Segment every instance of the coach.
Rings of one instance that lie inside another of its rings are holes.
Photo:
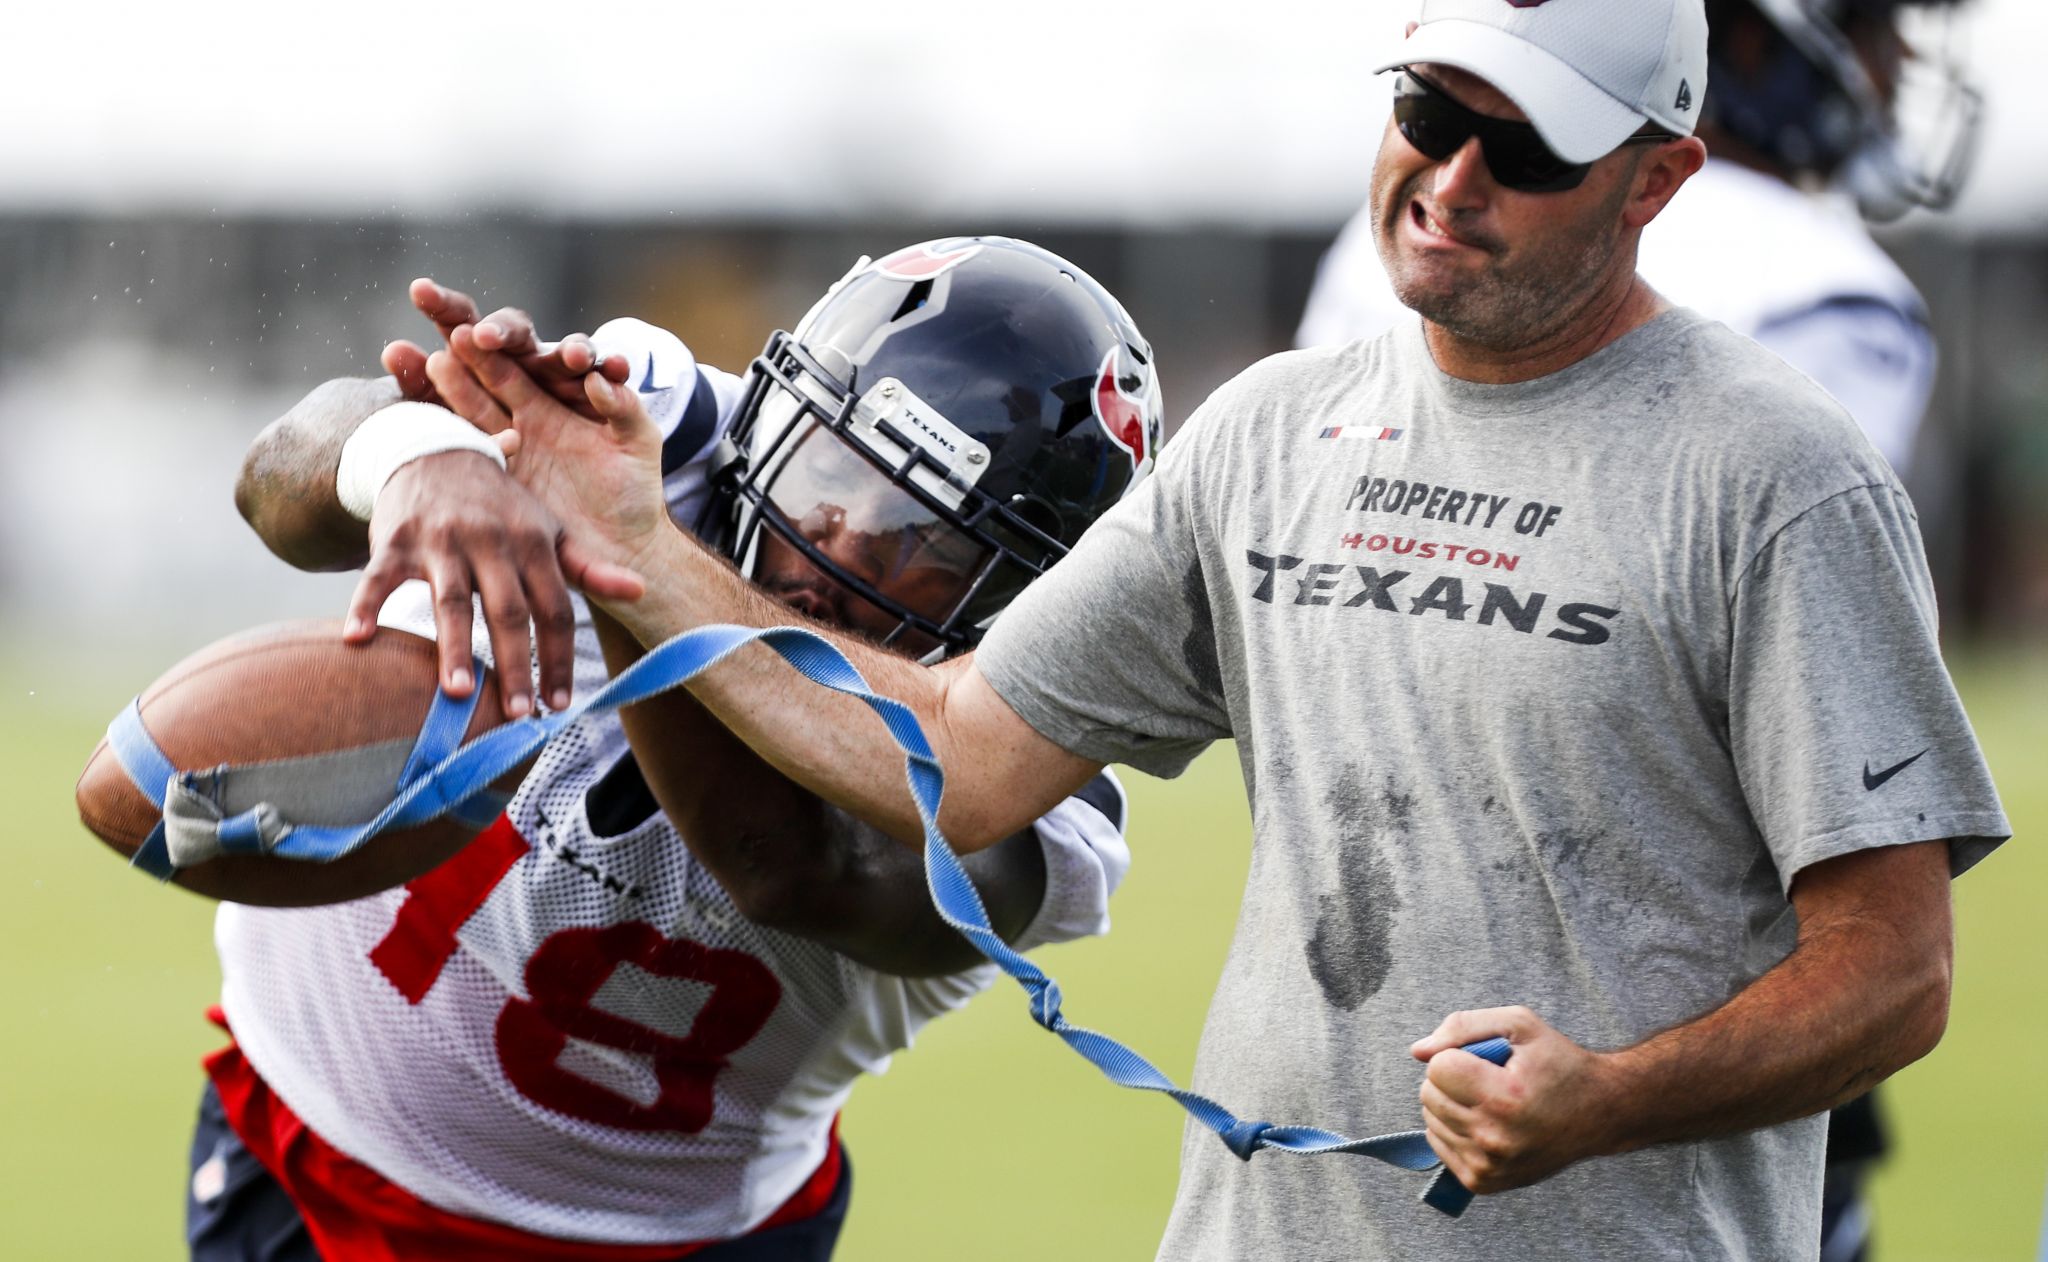
[[[1262,1155],[1245,1166],[1192,1126],[1163,1258],[1798,1258],[1816,1254],[1825,1111],[1928,1052],[1944,1025],[1952,970],[1949,883],[2010,831],[1937,648],[1934,604],[1911,504],[1867,441],[1819,388],[1747,340],[1661,299],[1634,274],[1638,236],[1704,160],[1692,123],[1707,86],[1700,0],[1428,0],[1408,42],[1371,188],[1378,242],[1401,299],[1423,317],[1372,341],[1268,359],[1217,392],[1166,449],[1156,475],[1009,610],[974,657],[927,670],[854,642],[845,646],[876,688],[916,707],[949,774],[942,826],[962,850],[1008,835],[1113,760],[1170,777],[1212,740],[1236,737],[1256,827],[1244,909],[1201,1045],[1195,1083],[1245,1115],[1373,1133],[1414,1125],[1416,1080],[1431,1142],[1457,1177],[1489,1197],[1455,1223],[1417,1204],[1406,1177],[1366,1161]],[[524,444],[513,463],[583,540],[649,579],[644,597],[607,606],[648,644],[705,622],[787,620],[667,521],[652,434],[629,390],[590,380],[605,426],[575,419],[504,361],[461,341],[437,371],[469,374],[511,405]],[[705,676],[698,695],[778,766],[907,840],[920,836],[895,751],[863,709],[819,693],[756,649]],[[1515,1045],[1505,1068],[1455,1049],[1498,1033]]]

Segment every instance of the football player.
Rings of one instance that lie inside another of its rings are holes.
[[[856,1076],[883,1069],[925,1022],[964,1003],[995,974],[931,909],[917,855],[789,782],[678,690],[614,716],[582,720],[547,748],[504,815],[451,860],[401,889],[334,906],[284,911],[223,904],[216,923],[229,1047],[211,1058],[195,1146],[188,1233],[193,1257],[765,1260],[826,1258],[838,1234],[851,1184],[835,1120]],[[1162,420],[1150,349],[1116,300],[1071,263],[1013,239],[932,242],[855,266],[789,334],[777,333],[743,378],[700,364],[674,335],[629,319],[547,348],[516,310],[480,319],[467,297],[420,281],[414,299],[447,333],[522,352],[530,371],[568,396],[591,369],[633,384],[662,428],[667,505],[792,610],[930,659],[972,646],[1019,591],[1148,471]],[[273,551],[305,568],[368,564],[356,608],[453,645],[448,675],[495,648],[511,711],[530,708],[527,613],[537,626],[541,697],[553,706],[599,685],[638,653],[629,636],[595,625],[581,600],[557,610],[553,519],[430,399],[422,350],[399,342],[385,356],[394,378],[324,384],[258,437],[238,487],[238,503]],[[1105,931],[1107,899],[1126,869],[1123,790],[1106,774],[985,855],[972,870],[1000,933],[1023,947]]]

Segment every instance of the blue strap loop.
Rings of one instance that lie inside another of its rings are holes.
[[[1219,1134],[1228,1149],[1241,1160],[1246,1161],[1261,1147],[1264,1135],[1273,1129],[1269,1124],[1262,1122],[1241,1122]]]
[[[480,683],[464,698],[454,698],[444,691],[437,689],[414,745],[397,781],[401,786],[408,785],[425,775],[457,749],[482,696],[482,687]],[[471,678],[480,681],[486,677],[482,662],[472,656]]]
[[[1353,1153],[1421,1173],[1441,1165],[1420,1129],[1359,1139],[1316,1128],[1240,1120],[1219,1102],[1176,1085],[1141,1055],[1112,1038],[1066,1021],[1058,984],[994,933],[977,890],[936,825],[945,777],[914,714],[901,701],[874,693],[854,665],[825,638],[799,627],[752,628],[722,624],[705,626],[665,641],[594,693],[565,710],[507,722],[456,750],[448,731],[458,740],[469,719],[436,701],[394,800],[367,823],[348,827],[295,827],[272,852],[290,858],[323,861],[338,859],[386,829],[413,827],[474,802],[499,778],[537,752],[562,729],[586,716],[604,714],[686,683],[747,644],[761,641],[815,683],[859,699],[878,715],[905,756],[905,773],[922,825],[928,890],[941,917],[1026,990],[1031,1016],[1118,1085],[1166,1094],[1246,1161],[1262,1149],[1296,1154]],[[147,793],[145,778],[169,769],[130,706],[108,735],[124,765]],[[1444,1170],[1422,1195],[1425,1202],[1454,1218],[1463,1212],[1472,1195]],[[1507,1041],[1494,1038],[1466,1049],[1503,1065],[1509,1056]],[[428,763],[445,741],[451,751]]]
[[[160,811],[164,808],[171,782],[181,780],[191,785],[190,774],[174,768],[141,721],[138,697],[118,714],[107,732],[108,744],[131,780]],[[481,697],[481,689],[473,689],[467,698],[455,698],[437,689],[398,781],[401,791],[428,778],[435,767],[457,750]],[[435,814],[450,813],[469,826],[480,829],[494,820],[511,798],[487,785],[445,806]],[[263,854],[259,814],[251,811],[221,821],[214,829],[223,849],[230,854]],[[177,870],[170,856],[164,825],[160,819],[129,862],[160,880],[169,880]],[[317,848],[308,854],[288,853],[286,857],[336,858],[347,850],[328,855],[319,854]],[[472,676],[483,679],[483,663],[472,656]],[[317,829],[324,834],[351,830]],[[385,827],[409,827],[408,823],[394,823]],[[412,822],[423,823],[434,816],[429,815]]]
[[[220,821],[216,831],[222,847],[229,854],[257,855],[263,853],[263,844],[258,811],[252,810]]]
[[[161,811],[166,799],[169,783],[180,774],[163,754],[141,722],[138,697],[117,715],[107,731],[108,745],[136,787]],[[163,825],[160,819],[131,859],[132,865],[161,880],[168,880],[176,871],[170,859]]]
[[[137,788],[159,809],[163,807],[170,782],[180,774],[164,755],[141,721],[138,697],[120,712],[108,729],[107,740],[110,748]]]

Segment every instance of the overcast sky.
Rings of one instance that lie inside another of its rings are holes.
[[[8,74],[0,79],[0,209],[378,212],[432,213],[495,207],[584,215],[837,214],[920,208],[939,214],[1001,213],[1151,223],[1333,224],[1361,199],[1387,91],[1365,73],[1416,8],[1409,0],[1177,0],[1039,0],[1030,6],[937,0],[670,2],[619,0],[600,6],[359,0],[337,5],[119,3],[75,0],[10,13]],[[1971,24],[1973,59],[1992,99],[1982,162],[1955,224],[1967,229],[2048,231],[2048,146],[2033,93],[2048,35],[2048,9],[2033,0],[1979,0]]]

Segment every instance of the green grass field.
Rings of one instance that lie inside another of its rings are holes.
[[[0,666],[0,749],[10,861],[0,879],[0,987],[9,1032],[0,1051],[0,1255],[27,1260],[179,1258],[185,1142],[200,1079],[195,1062],[218,1038],[200,1016],[216,988],[208,904],[125,871],[74,822],[70,786],[107,718],[176,651],[130,669],[20,648]],[[1149,1258],[1173,1196],[1180,1112],[1162,1099],[1113,1090],[1026,1018],[1020,996],[1007,986],[933,1027],[890,1073],[859,1090],[844,1124],[859,1185],[842,1255],[849,1262],[912,1258]],[[1945,1044],[1889,1089],[1899,1152],[1877,1185],[1881,1262],[2033,1258],[2048,1167],[2048,954],[2039,933],[2048,859],[2035,840],[2048,823],[2048,657],[1989,654],[1966,659],[1957,672],[2020,837],[1959,884],[1958,986]],[[1219,749],[1175,784],[1133,778],[1135,866],[1108,939],[1047,951],[1042,962],[1064,983],[1069,1015],[1124,1036],[1177,1078],[1184,1078],[1235,916],[1249,825],[1233,758]]]

